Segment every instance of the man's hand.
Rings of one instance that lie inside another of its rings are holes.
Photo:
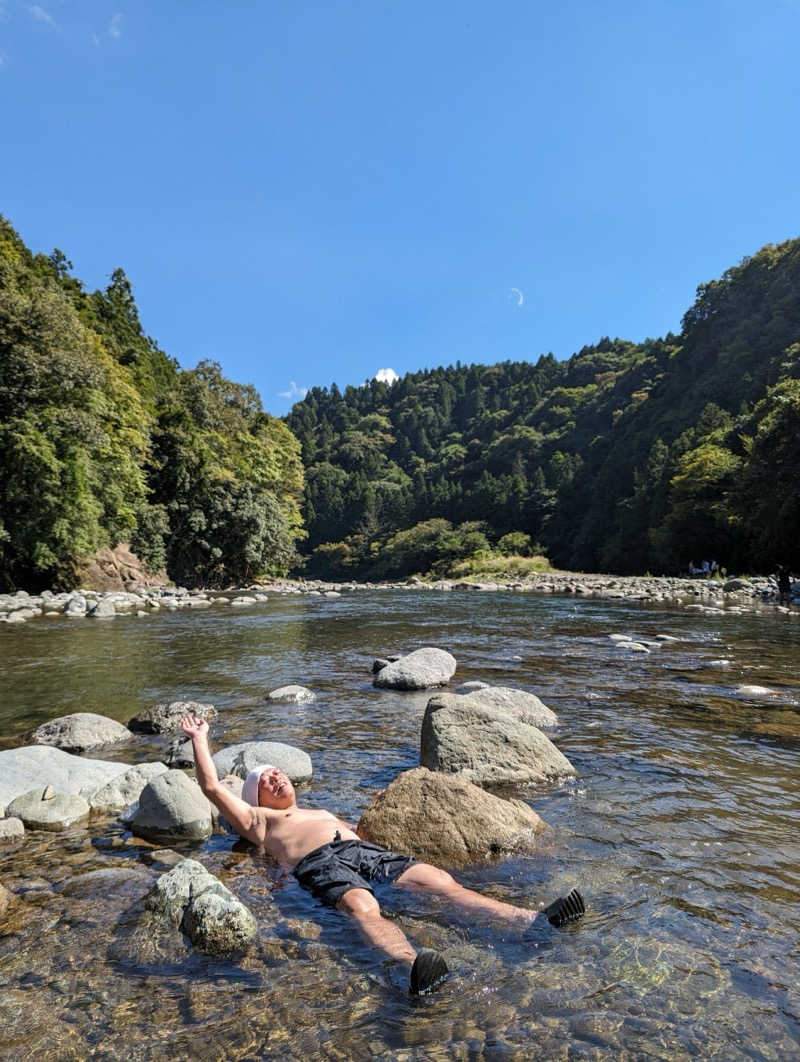
[[[184,733],[194,741],[196,739],[207,739],[209,728],[207,720],[191,715],[186,715],[181,720],[181,727]]]

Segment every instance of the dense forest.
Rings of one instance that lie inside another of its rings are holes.
[[[311,572],[393,576],[440,566],[482,550],[541,550],[560,568],[628,573],[681,571],[705,558],[733,570],[768,571],[780,560],[800,569],[800,239],[765,248],[697,291],[696,301],[683,318],[681,333],[639,343],[605,338],[561,362],[547,354],[537,361],[446,367],[410,374],[391,385],[375,381],[358,388],[312,389],[286,419],[301,443],[306,476],[307,566]]]
[[[7,222],[0,217],[0,589],[73,586],[84,563],[101,547],[128,541],[148,567],[186,585],[221,586],[290,570],[331,577],[388,577],[442,570],[461,559],[494,552],[522,555],[540,551],[560,568],[628,573],[680,571],[705,557],[731,570],[767,571],[779,561],[800,568],[800,239],[765,248],[699,289],[678,333],[640,343],[605,338],[559,363],[550,353],[532,362],[452,366],[412,373],[392,384],[373,381],[359,387],[313,388],[282,422],[264,413],[255,388],[228,381],[214,361],[184,371],[143,330],[128,278],[117,268],[104,291],[87,292],[63,253],[32,254]]]
[[[130,284],[122,270],[113,271],[107,289],[89,293],[71,273],[71,264],[58,249],[49,256],[31,253],[6,221],[0,217],[0,589],[74,586],[83,563],[99,548],[128,541],[151,571],[166,569],[171,578],[187,585],[217,585],[246,581],[264,572],[285,572],[296,560],[295,545],[302,532],[303,471],[297,441],[283,422],[265,414],[255,389],[228,381],[213,361],[184,372],[143,332]]]

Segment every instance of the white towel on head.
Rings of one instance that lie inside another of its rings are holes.
[[[252,806],[259,807],[258,790],[258,786],[259,780],[264,771],[272,770],[274,765],[268,764],[263,764],[250,771],[244,783],[242,793],[242,798]]]

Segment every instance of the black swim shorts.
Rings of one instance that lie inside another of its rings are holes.
[[[370,882],[385,883],[394,882],[406,869],[415,864],[415,860],[397,854],[379,846],[358,840],[335,840],[310,852],[295,866],[293,873],[302,887],[327,906],[334,908],[344,893],[353,888],[361,888],[373,893]]]

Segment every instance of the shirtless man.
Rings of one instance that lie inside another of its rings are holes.
[[[324,904],[352,916],[366,940],[391,958],[410,965],[409,990],[415,995],[431,990],[448,972],[444,958],[432,949],[415,950],[397,925],[383,917],[369,882],[391,882],[400,887],[443,897],[467,911],[486,914],[526,930],[542,914],[552,925],[561,926],[579,919],[585,910],[579,891],[573,889],[567,897],[559,898],[539,913],[483,896],[458,884],[449,873],[360,840],[353,827],[327,811],[298,807],[291,779],[279,768],[265,764],[249,773],[241,800],[221,784],[209,750],[207,721],[187,714],[181,721],[182,729],[192,740],[197,778],[202,790],[239,835],[268,852],[278,863],[292,870],[300,885]]]

